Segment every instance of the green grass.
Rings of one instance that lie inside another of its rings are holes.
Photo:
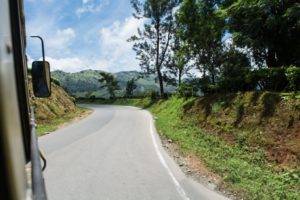
[[[283,200],[300,199],[300,176],[299,171],[292,171],[276,172],[266,158],[263,150],[259,148],[253,150],[242,143],[243,135],[239,134],[241,138],[241,143],[230,145],[217,136],[212,134],[207,134],[198,127],[196,117],[198,116],[183,115],[183,107],[191,107],[195,99],[183,99],[174,97],[170,99],[151,103],[150,99],[119,99],[114,101],[98,102],[99,103],[126,105],[131,105],[149,109],[157,118],[156,123],[159,134],[172,140],[178,145],[183,153],[187,154],[191,153],[196,155],[214,172],[223,178],[225,186],[230,190],[247,199],[268,200],[266,199]],[[215,106],[214,110],[220,109]]]
[[[51,120],[45,121],[38,123],[37,130],[38,137],[39,136],[41,136],[45,134],[46,133],[52,132],[58,129],[62,125],[71,121],[77,117],[84,114],[88,113],[89,110],[85,108],[77,107],[76,111],[69,113],[63,116],[52,119]]]

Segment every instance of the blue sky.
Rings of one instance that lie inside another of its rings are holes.
[[[130,43],[126,41],[130,36],[136,33],[137,29],[143,23],[132,17],[132,9],[130,5],[130,0],[25,0],[25,8],[27,36],[34,35],[40,35],[45,39],[46,53],[47,60],[50,62],[52,70],[60,69],[69,72],[74,72],[87,69],[96,69],[114,72],[128,70],[138,70],[139,68],[137,60],[135,60],[135,54]],[[41,53],[39,40],[27,37],[27,54],[30,62],[41,58]]]

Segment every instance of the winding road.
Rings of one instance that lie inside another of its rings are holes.
[[[48,135],[39,138],[39,143],[41,148],[45,153],[48,161],[48,165],[44,174],[45,178],[48,196],[50,200],[189,200],[219,200],[226,198],[185,176],[176,164],[163,149],[154,127],[152,117],[147,111],[132,107],[115,106],[88,105],[88,107],[94,110],[92,114],[85,118]]]

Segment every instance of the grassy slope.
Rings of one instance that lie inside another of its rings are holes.
[[[29,90],[30,104],[35,107],[35,114],[38,126],[37,129],[38,135],[42,135],[46,133],[54,131],[58,128],[65,123],[69,122],[78,117],[83,116],[89,113],[89,110],[82,108],[77,107],[74,102],[74,99],[67,94],[61,87],[56,85],[52,83],[51,87],[52,91],[51,97],[47,98],[38,98],[34,97],[32,90],[32,86],[29,78]]]
[[[60,127],[67,123],[68,123],[76,119],[77,118],[81,118],[85,116],[91,112],[88,109],[84,108],[77,107],[73,112],[67,113],[58,117],[56,117],[46,121],[44,119],[42,122],[38,123],[37,130],[38,135],[41,136],[50,132],[52,132],[56,130]]]
[[[241,94],[231,98],[225,96],[225,100],[231,99],[232,108],[227,108],[223,98],[215,98],[185,99],[174,97],[168,100],[152,102],[148,99],[121,99],[114,102],[107,101],[101,103],[112,103],[122,105],[130,105],[147,108],[157,117],[156,123],[159,133],[163,136],[173,140],[180,146],[182,153],[188,154],[191,153],[196,155],[214,172],[220,175],[224,181],[224,187],[248,199],[296,199],[300,197],[299,165],[293,165],[293,161],[289,166],[281,167],[281,163],[277,163],[267,156],[267,150],[270,145],[275,145],[266,140],[263,127],[268,127],[269,123],[278,123],[279,118],[270,119],[271,117],[268,112],[274,109],[269,102],[265,102],[268,97],[269,93],[259,95],[258,100],[257,107],[253,105],[247,105],[247,100],[249,96],[258,95],[253,93],[249,94]],[[260,118],[261,122],[255,126],[251,125],[250,121],[256,119],[258,114],[267,116]],[[294,111],[295,115],[299,115],[299,100],[295,102],[288,102],[296,107]],[[205,117],[205,122],[210,128],[203,126],[203,112],[199,107],[205,108],[204,113],[210,115]],[[280,110],[284,103],[278,101]],[[230,132],[232,135],[231,139],[226,138]],[[210,110],[205,104],[209,100]],[[266,132],[267,136],[271,138],[272,134]],[[266,108],[271,110],[265,112]],[[296,122],[300,123],[297,117]],[[211,133],[215,131],[219,134]],[[205,112],[209,109],[210,113]],[[260,108],[261,104],[265,105]],[[224,121],[229,120],[226,124]],[[299,161],[298,157],[295,161]]]

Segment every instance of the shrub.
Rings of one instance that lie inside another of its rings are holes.
[[[91,95],[89,98],[91,102],[94,102],[96,98],[96,96],[95,95]]]
[[[210,77],[205,77],[201,78],[199,82],[200,82],[200,87],[201,91],[205,94],[211,94],[215,93],[219,91],[219,85],[215,84],[211,84],[211,82],[209,78]]]
[[[183,97],[187,98],[190,97],[195,96],[194,90],[192,85],[185,83],[183,83],[179,85],[177,89],[177,94],[179,97]]]
[[[252,71],[246,78],[247,80],[249,85],[253,85],[256,87],[258,86],[260,90],[278,91],[282,91],[287,87],[288,83],[287,77],[286,77],[284,68],[263,68]]]
[[[288,89],[292,91],[295,91],[300,90],[300,68],[298,67],[292,66],[285,68],[285,74],[287,78],[288,82]]]
[[[250,69],[251,67],[250,62],[246,54],[240,52],[233,48],[226,52],[225,51],[224,60],[220,68],[220,77],[218,82],[219,88],[221,92],[233,92],[251,90],[255,88],[250,86],[246,81],[246,77],[248,73],[249,75]]]
[[[146,95],[147,97],[151,99],[151,101],[154,101],[158,99],[159,97],[159,93],[157,91],[153,90],[151,91],[149,91]]]
[[[216,93],[220,91],[219,86],[220,85],[214,84],[209,84],[205,85],[202,85],[202,89],[200,90],[202,90],[204,94],[212,94]]]

